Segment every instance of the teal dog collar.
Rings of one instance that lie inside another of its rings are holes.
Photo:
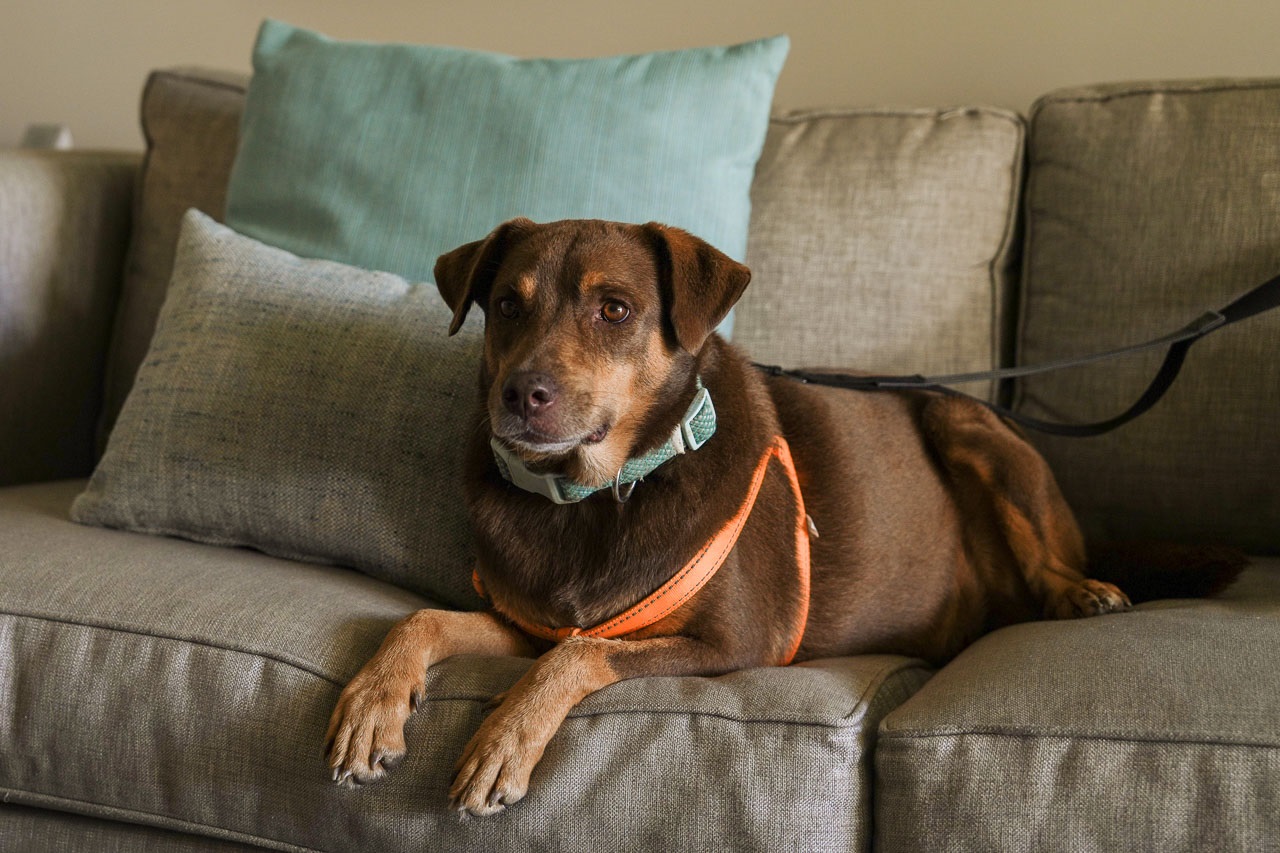
[[[522,489],[545,497],[557,504],[575,503],[603,489],[612,489],[616,500],[623,502],[629,497],[636,484],[658,467],[678,455],[699,449],[716,431],[716,414],[709,393],[698,377],[697,392],[684,416],[663,445],[641,456],[629,460],[622,466],[614,480],[600,487],[583,486],[561,475],[536,473],[530,470],[516,453],[492,436],[490,443],[498,469],[505,479]]]

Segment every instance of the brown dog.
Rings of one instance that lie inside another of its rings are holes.
[[[968,401],[922,393],[860,394],[765,377],[713,331],[744,290],[749,270],[688,233],[663,226],[567,221],[542,225],[516,220],[439,258],[435,277],[459,327],[473,301],[486,313],[481,412],[464,485],[478,553],[477,575],[496,613],[418,611],[394,627],[377,653],[343,691],[330,723],[328,751],[335,779],[348,785],[376,780],[405,753],[403,726],[423,692],[426,668],[459,653],[540,656],[485,721],[464,751],[450,795],[455,806],[477,815],[496,813],[525,795],[531,771],[570,709],[588,694],[622,679],[651,675],[703,675],[834,655],[900,653],[942,663],[987,630],[1018,621],[1093,615],[1126,609],[1130,601],[1114,585],[1086,578],[1083,539],[1049,469],[1034,449],[986,408]],[[674,439],[705,386],[717,412],[714,434],[653,469],[639,485],[610,484],[630,462]],[[535,478],[548,472],[599,492],[564,506],[512,484],[512,466]],[[652,595],[669,598],[652,622],[621,622],[621,641],[590,632]],[[663,586],[718,546],[724,563],[698,588]],[[736,543],[716,536],[735,518]],[[800,493],[782,456],[790,446]],[[754,485],[759,490],[753,507],[743,503]]]

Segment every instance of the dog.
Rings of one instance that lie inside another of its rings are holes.
[[[857,393],[769,377],[714,331],[751,280],[749,269],[683,229],[576,219],[542,224],[518,218],[440,257],[434,272],[456,333],[473,304],[486,314],[477,430],[467,451],[465,497],[476,545],[475,579],[493,608],[484,612],[417,611],[394,626],[375,655],[342,692],[328,728],[326,750],[335,781],[349,786],[379,779],[405,755],[404,724],[423,695],[427,667],[456,653],[538,657],[530,669],[499,701],[464,750],[450,792],[451,805],[473,815],[491,815],[519,801],[546,746],[576,702],[619,680],[654,675],[716,675],[740,669],[842,655],[891,652],[942,664],[982,634],[1017,621],[1093,616],[1126,610],[1131,601],[1116,583],[1090,577],[1084,538],[1045,461],[1015,429],[975,401],[925,392]]]

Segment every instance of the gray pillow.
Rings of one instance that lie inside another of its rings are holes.
[[[170,288],[149,350],[92,480],[71,508],[77,522],[257,549],[288,558],[345,565],[454,606],[479,605],[470,585],[471,551],[460,487],[463,450],[477,394],[475,374],[481,348],[482,322],[477,313],[454,340],[445,338],[451,314],[433,286],[326,261],[305,260],[237,234],[193,209],[184,219]]]

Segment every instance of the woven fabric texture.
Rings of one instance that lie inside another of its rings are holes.
[[[124,821],[87,817],[50,808],[36,808],[0,803],[0,848],[25,853],[65,853],[76,850],[90,850],[96,853],[261,853],[262,847],[213,839],[196,835],[151,828]]]
[[[1280,103],[1280,81],[1118,85],[1060,92],[1043,98],[1033,109],[1030,128],[1024,295],[1018,340],[1018,362],[1028,364],[1115,348],[1170,332],[1280,272],[1280,148],[1275,143]],[[1082,440],[1030,436],[1048,459],[1088,534],[1101,539],[1162,539],[1231,543],[1256,552],[1280,552],[1280,440],[1280,311],[1222,331],[1192,347],[1178,382],[1151,412],[1106,436]],[[1109,418],[1127,407],[1153,377],[1163,355],[1153,353],[1026,379],[1019,384],[1016,407],[1029,415],[1085,422]]]
[[[910,659],[880,656],[825,660],[787,668],[759,668],[715,678],[649,678],[620,682],[583,700],[547,748],[527,798],[498,818],[468,821],[447,807],[447,792],[455,761],[483,719],[490,699],[513,684],[530,663],[516,658],[460,656],[429,669],[426,699],[407,725],[408,759],[383,783],[352,792],[334,787],[321,755],[325,726],[340,690],[376,648],[395,620],[428,601],[344,568],[295,564],[258,553],[72,524],[65,515],[81,481],[0,490],[0,694],[12,698],[11,725],[0,724],[0,787],[5,802],[63,810],[279,849],[528,851],[532,849],[759,850],[856,850],[868,847],[870,747],[878,721],[919,686],[930,674]]]
[[[766,131],[774,87],[789,45],[783,36],[733,46],[588,60],[518,60],[507,56],[440,47],[337,41],[272,20],[260,30],[238,152],[229,190],[227,221],[240,232],[307,257],[322,257],[430,281],[437,256],[463,243],[480,239],[500,223],[518,215],[541,221],[580,217],[639,222],[654,220],[685,228],[740,259],[745,255],[752,175]]]
[[[1280,835],[1280,672],[1280,559],[1260,559],[1220,599],[1152,601],[1128,613],[1077,620],[1023,624],[997,631],[967,649],[882,723],[876,757],[876,848],[881,851],[968,850],[1120,851],[1274,850]]]
[[[0,485],[86,475],[95,462],[94,434],[101,397],[101,366],[111,330],[111,318],[120,285],[123,247],[127,243],[133,185],[138,166],[136,155],[69,152],[0,151],[0,462]]]
[[[193,210],[187,217],[169,292],[152,344],[98,468],[72,513],[77,521],[221,544],[250,546],[272,554],[351,566],[458,607],[479,604],[468,580],[473,559],[461,493],[462,448],[474,414],[482,319],[475,318],[452,340],[445,335],[452,315],[433,287],[325,261],[307,261],[250,240]]]
[[[1013,283],[1010,266],[1021,179],[1024,127],[1015,113],[989,109],[800,112],[774,118],[753,187],[753,216],[748,258],[754,278],[737,310],[734,339],[758,360],[788,366],[841,367],[891,373],[935,373],[996,367]],[[965,390],[988,394],[989,385],[976,385]]]
[[[171,274],[176,244],[183,214],[194,207],[219,220],[223,215],[227,182],[237,145],[239,124],[247,81],[241,74],[180,68],[154,72],[148,78],[141,102],[141,124],[147,148],[134,206],[133,225],[106,366],[104,400],[97,436],[97,449],[100,454],[149,345]]]

